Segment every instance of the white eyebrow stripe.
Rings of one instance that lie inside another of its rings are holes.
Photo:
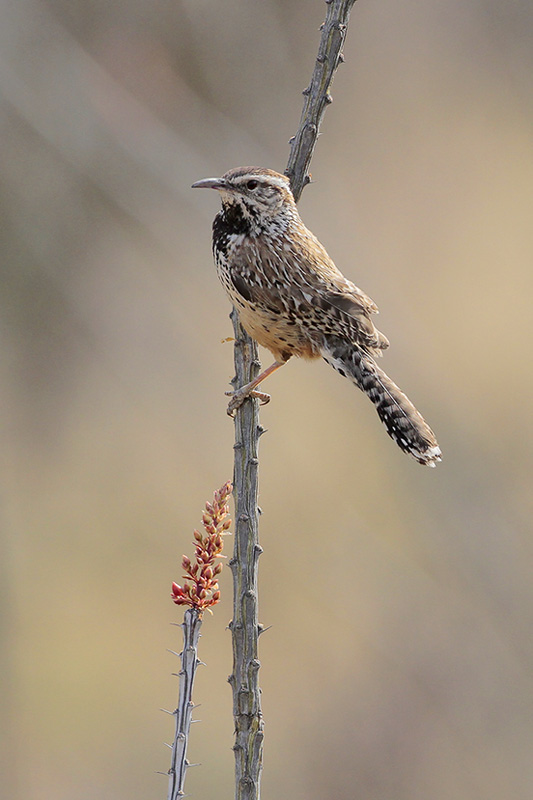
[[[281,188],[287,189],[289,187],[289,183],[288,179],[278,178],[276,177],[250,173],[250,174],[241,177],[239,182],[244,183],[250,180],[257,180],[259,183],[269,185],[273,184]]]
[[[288,186],[288,179],[286,180],[279,178],[269,176],[267,182],[267,183],[274,184],[280,187],[281,188],[287,188]]]

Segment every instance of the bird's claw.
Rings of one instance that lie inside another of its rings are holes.
[[[233,418],[236,411],[248,397],[252,397],[258,399],[261,405],[265,405],[270,402],[271,396],[268,394],[257,390],[247,391],[238,390],[234,391],[225,391],[226,396],[230,396],[231,398],[227,408],[227,414]]]

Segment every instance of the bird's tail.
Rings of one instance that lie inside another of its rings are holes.
[[[352,343],[332,335],[325,335],[321,351],[322,357],[342,375],[352,380],[371,400],[388,433],[403,451],[411,455],[421,464],[433,467],[441,460],[441,452],[434,433],[408,398],[390,378],[378,366],[372,357]]]

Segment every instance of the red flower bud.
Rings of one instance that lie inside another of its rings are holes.
[[[229,505],[227,501],[233,490],[232,484],[228,481],[221,488],[214,492],[213,502],[206,502],[202,515],[203,533],[195,529],[194,534],[195,557],[193,561],[186,555],[182,555],[183,586],[172,582],[172,599],[176,604],[188,606],[201,610],[206,609],[218,602],[221,596],[216,578],[222,571],[222,563],[214,563],[216,558],[224,558],[221,552],[223,548],[223,534],[228,531],[232,521],[226,518],[229,512]]]

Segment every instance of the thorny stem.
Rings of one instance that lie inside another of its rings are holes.
[[[235,417],[234,474],[235,528],[234,555],[229,564],[233,572],[234,594],[233,620],[230,624],[233,646],[233,672],[229,679],[233,693],[233,708],[235,727],[235,800],[259,800],[264,738],[259,681],[258,638],[263,629],[258,620],[258,560],[262,551],[258,537],[259,510],[258,505],[258,443],[263,430],[259,423],[258,399],[248,398],[237,410]],[[309,87],[305,92],[305,101],[297,133],[291,141],[291,151],[286,170],[296,201],[309,180],[308,171],[325,108],[331,101],[329,90],[335,71],[343,59],[341,52],[345,40],[349,14],[355,0],[326,0],[327,8],[315,67]],[[233,382],[237,388],[250,382],[260,371],[257,346],[240,324],[235,307],[232,314],[235,337],[234,357],[236,374]]]
[[[294,197],[298,201],[304,188],[310,181],[308,171],[318,136],[322,118],[326,108],[333,100],[329,92],[335,72],[343,60],[342,49],[345,41],[350,12],[356,0],[326,0],[327,6],[326,18],[321,28],[322,33],[314,69],[309,86],[304,91],[304,103],[298,131],[291,140],[291,150],[285,174],[289,177]]]
[[[192,712],[194,707],[192,696],[195,673],[200,662],[198,658],[198,643],[202,621],[201,611],[195,608],[190,608],[185,611],[182,627],[183,635],[183,649],[180,655],[181,663],[181,669],[179,673],[179,700],[177,709],[173,712],[176,721],[175,734],[172,749],[169,776],[168,800],[180,800],[184,795],[184,784],[187,769],[189,765],[186,756],[192,718]]]
[[[258,618],[258,561],[261,550],[258,539],[258,445],[262,430],[259,425],[258,400],[250,398],[237,411],[235,417],[234,478],[235,528],[233,557],[229,563],[233,573],[234,595],[233,619],[230,625],[233,647],[233,672],[229,679],[233,692],[233,709],[235,728],[235,760],[236,800],[259,800],[263,747],[263,723],[258,676],[259,665],[258,652],[259,623]],[[241,386],[249,382],[258,374],[259,366],[257,345],[246,333],[240,324],[235,308],[232,315],[235,337],[234,357],[236,374],[235,385]]]

